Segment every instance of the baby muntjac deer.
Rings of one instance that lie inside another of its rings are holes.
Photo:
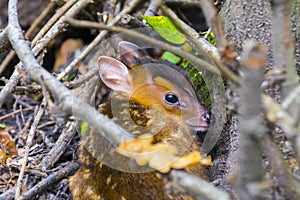
[[[156,61],[134,44],[122,41],[118,47],[122,62],[110,57],[102,56],[98,59],[99,72],[102,82],[114,92],[110,100],[99,106],[98,110],[102,113],[113,119],[128,132],[136,136],[148,134],[153,136],[152,144],[165,143],[173,145],[183,156],[200,149],[200,143],[192,137],[191,131],[207,131],[210,121],[210,115],[206,108],[200,104],[191,83],[187,79],[185,73],[179,67],[165,61]],[[142,173],[131,173],[140,171],[141,166],[128,164],[128,158],[112,151],[116,149],[104,138],[91,128],[81,141],[79,159],[83,166],[70,179],[70,189],[72,193],[73,199],[149,199],[194,199],[186,194],[180,194],[174,193],[167,182],[159,172],[149,169]],[[199,165],[193,165],[185,169],[190,172],[205,179],[207,178],[203,166]],[[165,162],[164,157],[154,161]]]

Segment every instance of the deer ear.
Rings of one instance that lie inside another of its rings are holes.
[[[122,62],[126,64],[129,68],[132,64],[136,64],[140,61],[146,58],[146,59],[150,59],[150,56],[144,51],[139,47],[129,42],[125,41],[121,41],[118,46],[118,50],[121,56],[121,58]]]
[[[124,64],[117,60],[113,58],[104,56],[100,56],[98,60],[98,64],[100,77],[103,82],[110,88],[115,91],[119,91],[127,93],[130,93],[132,90],[132,81],[129,72],[127,68]]]

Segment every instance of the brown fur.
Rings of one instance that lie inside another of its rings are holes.
[[[82,167],[74,176],[70,177],[70,187],[74,200],[95,199],[99,199],[101,198],[114,200],[121,199],[175,199],[192,199],[192,197],[185,194],[180,194],[166,193],[167,186],[166,181],[161,174],[157,172],[137,173],[130,173],[119,171],[108,166],[101,162],[103,157],[104,157],[103,152],[112,147],[109,142],[98,134],[92,129],[90,129],[85,138],[81,141],[80,148],[80,160],[83,165]],[[199,145],[191,136],[188,129],[177,122],[180,120],[167,117],[165,125],[158,134],[155,135],[155,141],[158,142],[164,140],[176,145],[179,151],[185,152],[184,155],[193,150],[199,150]],[[149,112],[150,107],[140,105],[136,102],[131,101],[131,113],[140,113],[140,117],[147,119],[147,115],[145,113]],[[115,159],[110,163],[121,167],[126,167],[128,159],[123,157],[115,152],[113,158]],[[203,178],[206,178],[204,170],[201,166],[196,166],[187,170]],[[99,107],[99,111],[110,117],[112,117],[110,103],[108,102]],[[125,123],[126,117],[119,116],[123,123]],[[138,125],[146,126],[147,123],[142,122]],[[119,106],[125,100],[120,98]],[[125,127],[125,129],[132,129],[132,127]],[[130,116],[134,119],[138,116]],[[134,110],[138,110],[140,112],[134,112]],[[128,109],[125,105],[124,109]],[[135,121],[139,121],[137,117]],[[97,158],[101,158],[100,162]]]

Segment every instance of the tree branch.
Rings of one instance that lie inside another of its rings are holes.
[[[79,164],[77,163],[71,162],[66,166],[56,172],[53,173],[46,178],[41,181],[32,188],[24,193],[18,200],[28,200],[32,199],[38,194],[45,190],[54,183],[57,182],[63,178],[69,176],[77,170],[79,169]]]
[[[182,187],[188,191],[190,193],[194,193],[190,195],[194,195],[197,199],[218,200],[228,200],[230,199],[229,194],[225,192],[220,190],[210,183],[194,175],[190,174],[186,172],[176,170],[172,170],[170,174],[171,179],[175,182],[175,187]]]
[[[108,32],[106,31],[101,31],[95,39],[85,48],[83,52],[68,65],[65,70],[58,75],[57,79],[60,80],[67,74],[77,65],[79,61],[83,60],[83,58],[95,48],[105,36]],[[116,24],[122,17],[124,15],[132,11],[132,9],[141,1],[139,0],[132,0],[134,1],[130,1],[130,3],[116,16],[109,22],[108,26],[112,26]]]
[[[294,41],[290,32],[291,5],[291,1],[285,0],[272,0],[271,3],[273,9],[272,22],[272,47],[274,58],[274,64],[273,69],[281,72],[282,73],[286,72],[285,81],[282,86],[281,94],[283,99],[294,89],[299,85],[299,77],[296,70],[294,59]],[[295,103],[287,111],[295,117],[299,119],[299,114],[300,108],[299,104]]]
[[[216,12],[216,10],[213,4],[212,5],[212,1],[206,0],[200,0],[199,6],[200,5],[205,16],[207,23],[208,26],[211,27],[212,31],[215,35],[215,37],[216,43],[218,48],[221,49],[225,48],[227,45],[227,43],[223,29],[222,23],[221,22]]]
[[[277,103],[270,97],[266,95],[263,95],[262,97],[262,101],[264,106],[266,110],[266,116],[269,121],[275,123],[281,127],[286,134],[289,139],[294,139],[298,132],[297,131],[296,122],[294,118],[286,112],[282,106]]]
[[[37,42],[41,40],[44,36],[51,28],[55,27],[56,22],[65,14],[68,13],[73,16],[76,13],[72,14],[69,12],[72,10],[76,12],[77,9],[78,11],[78,7],[80,8],[85,7],[85,5],[89,2],[87,1],[81,1],[81,2],[85,2],[82,6],[78,6],[80,5],[80,1],[76,4],[76,8],[74,5],[78,0],[68,0],[63,6],[57,10],[55,14],[49,19],[45,25],[37,34],[32,41],[32,47],[34,47],[37,43]],[[69,9],[70,11],[68,11]]]
[[[43,158],[39,165],[41,166],[44,171],[50,167],[54,167],[53,166],[60,158],[64,152],[65,150],[69,145],[76,133],[76,128],[77,124],[74,120],[74,122],[67,122],[62,132],[54,145],[51,149]]]
[[[9,39],[12,45],[15,50],[30,78],[39,83],[45,85],[48,90],[54,99],[61,112],[67,115],[73,114],[80,119],[87,122],[99,132],[102,136],[106,138],[116,145],[123,141],[133,139],[129,134],[125,134],[126,132],[112,121],[105,116],[99,113],[92,107],[75,96],[61,83],[52,76],[51,74],[41,67],[35,59],[28,44],[24,39],[21,28],[18,23],[17,4],[17,0],[9,0],[9,20],[8,31]]]
[[[168,44],[157,40],[140,33],[134,31],[119,27],[112,26],[108,26],[102,23],[98,23],[82,20],[77,20],[70,18],[65,17],[64,20],[67,24],[68,23],[73,26],[91,28],[103,29],[115,32],[122,32],[122,34],[125,34],[143,41],[145,41],[154,46],[170,51],[179,55],[185,58],[195,64],[200,66],[213,73],[217,73],[218,75],[218,69],[217,71],[216,67],[205,61],[201,59],[186,52]]]
[[[38,110],[37,115],[36,115],[32,125],[31,126],[26,142],[24,154],[22,161],[22,164],[17,182],[16,187],[15,199],[18,199],[21,193],[22,183],[23,178],[28,159],[29,153],[30,148],[32,145],[36,130],[36,128],[42,117],[44,113],[44,104],[42,103]]]
[[[4,30],[0,30],[0,52],[2,52],[2,48],[4,48],[8,42],[7,33],[6,29],[2,29]]]
[[[244,45],[244,54],[242,60],[246,68],[244,71],[244,80],[240,90],[241,102],[239,111],[240,115],[239,127],[240,131],[239,136],[239,143],[238,166],[239,170],[238,177],[238,191],[240,199],[246,200],[261,199],[261,193],[257,194],[252,194],[248,187],[251,185],[259,182],[263,179],[261,156],[262,153],[259,141],[264,133],[264,128],[262,124],[263,120],[261,114],[261,84],[263,80],[265,68],[267,60],[267,52],[265,46],[261,45],[252,41],[249,42]]]
[[[34,46],[32,50],[34,54],[34,56],[37,56],[49,43],[61,30],[63,28],[62,24],[63,24],[61,20],[60,21],[56,21],[53,26],[52,25],[50,29],[48,32],[44,31],[47,33],[41,39],[36,41],[41,41],[36,45]],[[16,68],[14,72],[14,76],[10,78],[9,82],[5,85],[5,87],[0,93],[0,106],[1,108],[6,98],[13,88],[18,82],[21,77],[21,76],[18,71],[19,69],[17,68],[22,68],[20,63],[14,68]],[[59,13],[63,15],[64,14],[70,17],[74,16],[91,1],[89,0],[79,0],[67,11],[62,13],[58,12]],[[68,3],[61,8],[64,11],[68,9],[65,9],[70,7]],[[38,38],[39,38],[39,33],[35,38],[34,40]],[[47,30],[44,28],[39,32],[44,32],[43,30]],[[53,21],[56,19],[55,14]],[[67,1],[70,2],[72,1]]]
[[[7,97],[9,93],[11,93],[13,89],[18,83],[21,77],[21,74],[19,72],[20,69],[18,69],[18,65],[17,65],[14,71],[9,80],[3,88],[0,93],[0,106],[1,108],[3,104]]]
[[[176,24],[179,29],[185,34],[189,36],[197,51],[198,52],[199,52],[208,58],[212,59],[215,64],[220,71],[222,75],[231,80],[238,85],[241,85],[241,79],[235,74],[221,63],[220,60],[220,55],[217,50],[217,48],[212,45],[207,41],[205,39],[199,38],[200,36],[196,31],[185,23],[170,9],[166,6],[162,4],[161,8],[164,14],[165,14],[172,20],[174,24]]]

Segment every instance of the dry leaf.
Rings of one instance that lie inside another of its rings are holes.
[[[161,173],[165,173],[169,172],[171,168],[179,169],[183,169],[189,167],[199,164],[204,165],[211,165],[211,158],[210,156],[203,158],[200,154],[200,152],[193,152],[189,154],[182,157],[178,156],[178,151],[176,147],[170,144],[163,142],[153,144],[153,139],[154,139],[152,135],[143,135],[130,141],[127,141],[120,144],[117,150],[120,154],[124,156],[135,160],[138,165],[143,166],[147,164],[151,167],[161,172]]]
[[[6,128],[0,131],[0,155],[1,163],[4,164],[5,164],[7,159],[10,157],[17,156],[18,154],[16,147],[11,136],[7,133],[8,127],[6,127]]]

